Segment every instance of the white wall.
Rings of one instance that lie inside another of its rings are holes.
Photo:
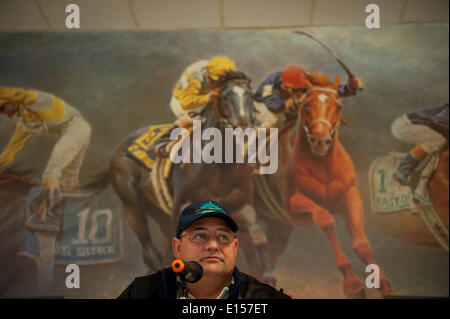
[[[0,0],[0,31],[74,31],[65,28],[66,6],[72,2],[80,6],[81,18],[81,31],[102,30],[165,30],[203,28],[230,29],[239,28],[271,28],[334,25],[363,25],[366,17],[365,8],[367,4],[374,3],[379,5],[381,13],[381,24],[440,22],[449,22],[449,0],[443,0],[71,0]]]

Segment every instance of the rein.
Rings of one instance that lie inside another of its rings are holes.
[[[1,176],[0,185],[3,185],[17,181],[28,183],[31,179],[32,178],[28,175],[7,174],[6,174],[5,174]]]

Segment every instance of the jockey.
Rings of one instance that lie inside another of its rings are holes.
[[[27,228],[32,231],[39,232],[57,233],[59,230],[62,212],[62,204],[61,191],[68,193],[78,192],[79,182],[79,173],[86,150],[90,142],[91,128],[89,124],[77,110],[59,98],[51,94],[35,90],[27,90],[20,88],[14,88],[0,87],[0,113],[12,118],[15,114],[20,118],[14,134],[0,156],[0,169],[4,168],[10,164],[33,135],[46,132],[60,137],[54,147],[42,176],[43,190],[41,197],[47,205],[47,211],[44,220],[34,215],[27,221]]]
[[[218,56],[208,60],[201,60],[188,66],[179,79],[174,88],[170,103],[170,107],[172,111],[177,118],[173,127],[163,134],[149,150],[151,153],[165,157],[168,157],[165,147],[170,140],[170,133],[173,128],[180,127],[187,128],[192,126],[192,120],[201,118],[201,112],[209,102],[218,99],[220,95],[220,88],[214,84],[219,81],[221,77],[236,69],[234,61],[227,57],[223,56]]]
[[[439,150],[445,143],[448,138],[449,132],[449,102],[439,107],[423,109],[405,114],[396,119],[392,124],[391,129],[393,135],[399,139],[417,145],[411,150],[410,150],[400,163],[394,175],[394,180],[403,185],[408,185],[410,176],[419,163],[421,159],[425,158],[428,154]]]
[[[264,103],[268,110],[276,114],[286,114],[287,118],[295,116],[303,94],[309,89],[315,86],[321,86],[330,84],[329,78],[323,74],[319,72],[310,73],[296,65],[289,65],[282,70],[271,74],[262,82],[258,88],[254,98],[256,102]],[[355,95],[357,91],[363,87],[361,79],[357,77],[349,79],[348,85],[340,85],[338,92],[339,96],[343,97]]]

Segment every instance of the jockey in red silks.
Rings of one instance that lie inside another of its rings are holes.
[[[330,84],[329,78],[320,72],[315,72],[311,73],[299,66],[295,65],[289,65],[282,70],[271,74],[260,84],[255,95],[254,99],[258,102],[264,103],[267,109],[271,112],[279,115],[284,113],[287,118],[295,117],[297,109],[301,102],[302,97],[307,90],[315,86],[322,86]],[[357,91],[363,87],[361,79],[357,77],[349,79],[348,84],[339,86],[338,95],[343,97],[355,95]]]

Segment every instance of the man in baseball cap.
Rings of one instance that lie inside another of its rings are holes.
[[[197,220],[201,218],[208,217],[216,217],[224,220],[228,225],[233,232],[236,233],[238,229],[236,222],[232,219],[231,215],[226,209],[215,202],[210,200],[211,201],[204,201],[187,206],[182,212],[179,221],[176,234],[176,237],[179,238],[182,231]]]
[[[286,298],[290,297],[270,286],[262,283],[250,276],[240,272],[236,266],[236,260],[239,244],[236,234],[238,226],[227,209],[223,207],[216,202],[209,200],[192,204],[184,208],[180,216],[175,236],[172,240],[172,247],[175,258],[181,259],[186,262],[196,262],[201,265],[203,272],[201,279],[194,283],[187,283],[187,289],[182,289],[181,278],[169,268],[162,269],[158,273],[148,276],[137,278],[118,298],[122,298],[189,299],[231,299]]]

